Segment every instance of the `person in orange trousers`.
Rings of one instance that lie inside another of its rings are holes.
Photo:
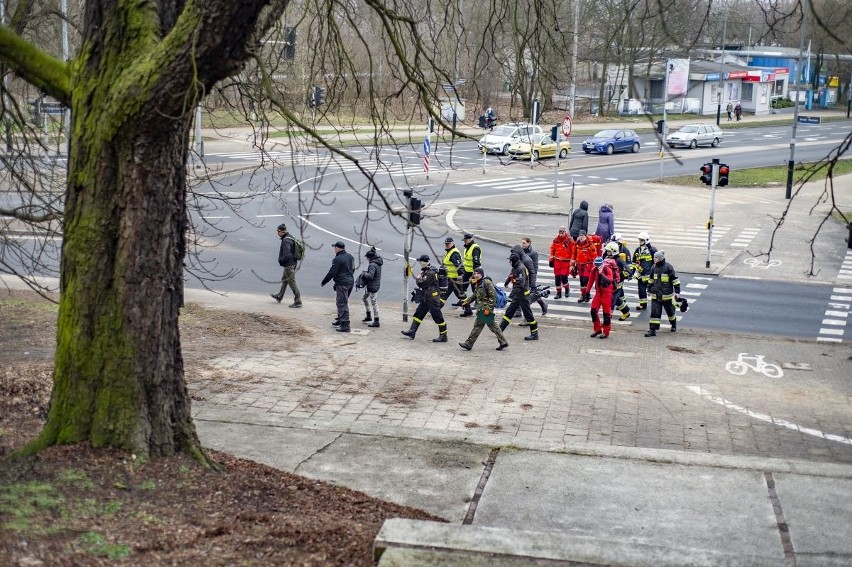
[[[566,228],[563,224],[559,229],[557,236],[553,240],[550,248],[549,261],[549,266],[554,269],[556,294],[554,299],[561,299],[563,295],[563,289],[566,299],[569,295],[570,289],[568,280],[574,255],[574,242],[568,233]]]

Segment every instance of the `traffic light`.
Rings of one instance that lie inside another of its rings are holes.
[[[729,174],[730,170],[728,164],[719,164],[719,169],[717,185],[721,187],[722,186],[727,186],[729,182]]]
[[[434,126],[435,120],[434,122],[434,117],[430,116],[429,118],[428,116],[427,128],[429,133],[433,133],[434,131]]]
[[[550,138],[552,141],[556,141],[558,136],[558,126],[552,126],[551,129],[550,134]]]
[[[308,102],[310,107],[312,108],[321,106],[325,100],[325,89],[321,87],[317,86],[312,86],[311,95]]]
[[[418,198],[412,197],[409,201],[409,215],[408,220],[410,226],[416,226],[420,224],[421,216],[422,201]]]
[[[713,163],[706,163],[700,167],[701,174],[700,181],[707,185],[712,185],[712,181]]]
[[[664,134],[665,132],[665,120],[660,119],[656,123],[656,132],[660,134]]]

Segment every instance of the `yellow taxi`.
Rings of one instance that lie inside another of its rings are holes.
[[[550,139],[550,134],[537,134],[532,137],[532,143],[530,143],[530,138],[526,137],[515,143],[510,146],[508,153],[511,159],[529,159],[531,154],[535,160],[547,157],[555,157],[556,153],[556,142]],[[559,147],[559,157],[565,159],[571,150],[571,146],[569,140],[560,140]]]

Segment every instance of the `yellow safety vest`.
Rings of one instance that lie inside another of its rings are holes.
[[[474,249],[480,249],[479,245],[475,242],[472,246],[466,248],[465,252],[463,256],[463,266],[466,273],[472,274],[474,269],[473,260],[473,253]]]
[[[447,277],[451,279],[458,279],[458,272],[457,268],[450,260],[453,253],[458,252],[458,250],[455,246],[445,252],[446,253],[443,262],[447,272]]]

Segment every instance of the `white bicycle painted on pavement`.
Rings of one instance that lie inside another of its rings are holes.
[[[769,378],[778,378],[783,377],[783,370],[777,365],[765,362],[763,355],[755,355],[751,356],[747,353],[739,353],[736,361],[728,361],[725,366],[726,371],[735,375],[745,375],[749,369],[762,374]]]

